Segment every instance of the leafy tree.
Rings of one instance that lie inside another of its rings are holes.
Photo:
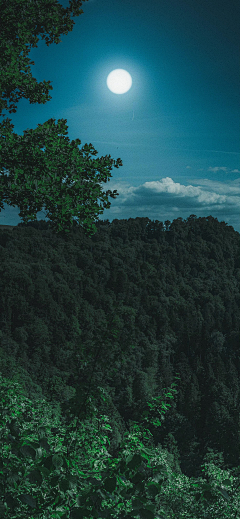
[[[0,208],[4,210],[3,201],[7,204],[20,207],[19,215],[25,223],[30,220],[36,220],[36,213],[44,207],[48,210],[46,216],[51,220],[53,229],[58,233],[69,233],[75,216],[89,235],[94,234],[97,230],[93,222],[98,214],[103,212],[102,206],[98,206],[97,200],[100,196],[104,208],[109,208],[108,194],[114,199],[118,194],[116,190],[103,193],[99,182],[109,180],[112,164],[117,168],[122,165],[121,159],[114,160],[107,156],[91,160],[88,155],[97,153],[91,143],[79,150],[77,145],[82,143],[79,138],[71,142],[64,136],[67,132],[64,119],[59,120],[55,127],[55,119],[50,119],[34,130],[25,130],[23,137],[12,132],[13,126],[8,118],[0,126],[0,167],[9,171],[9,177],[1,168],[0,187]],[[42,39],[46,38],[46,44],[60,42],[59,34],[71,32],[73,24],[69,16],[71,12],[77,16],[83,12],[78,6],[83,4],[77,0],[70,2],[71,7],[65,10],[53,0],[46,3],[44,0],[37,4],[33,2],[26,7],[24,0],[17,0],[18,10],[15,1],[1,2],[1,23],[0,64],[1,71],[0,90],[2,98],[0,102],[0,112],[4,107],[11,113],[16,111],[16,105],[12,104],[8,107],[4,97],[16,102],[23,97],[28,98],[31,103],[45,104],[52,97],[47,94],[52,87],[47,82],[39,83],[32,77],[28,63],[35,64],[26,57],[29,51],[28,44],[37,48],[37,34],[42,34]],[[20,93],[13,95],[16,88],[20,88]],[[51,35],[49,41],[44,32],[46,31]]]
[[[108,156],[90,160],[89,154],[98,154],[91,143],[78,150],[77,144],[82,142],[78,139],[70,143],[69,138],[58,137],[58,132],[66,134],[65,124],[66,120],[58,120],[56,127],[52,118],[35,130],[26,131],[23,137],[11,133],[9,128],[14,126],[6,123],[2,124],[6,129],[6,142],[2,139],[2,130],[0,136],[1,147],[0,166],[7,166],[11,169],[9,176],[2,173],[0,180],[0,199],[13,206],[17,204],[20,208],[19,216],[23,218],[24,223],[30,220],[36,220],[36,213],[45,206],[49,211],[46,215],[54,223],[53,227],[58,233],[62,231],[69,233],[73,223],[72,218],[76,216],[89,236],[97,230],[93,222],[98,214],[103,212],[102,206],[98,206],[97,199],[101,194],[101,199],[104,208],[109,208],[111,204],[106,201],[109,194],[113,199],[117,196],[115,191],[107,190],[105,194],[101,191],[100,181],[106,182],[113,163],[118,168],[122,164],[121,159],[117,159],[117,163]],[[45,152],[40,149],[44,143],[46,147]],[[0,205],[3,210],[3,203],[0,201]],[[98,169],[100,174],[95,176]],[[82,153],[86,153],[86,159]]]

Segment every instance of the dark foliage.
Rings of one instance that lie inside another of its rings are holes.
[[[111,449],[113,453],[133,420],[140,422],[148,400],[157,396],[173,382],[174,373],[179,373],[179,391],[170,411],[163,419],[161,428],[150,428],[156,446],[159,442],[173,453],[176,444],[180,454],[180,468],[188,477],[199,477],[203,458],[209,447],[223,454],[226,469],[240,465],[239,396],[240,361],[239,356],[239,325],[240,235],[230,226],[212,217],[200,218],[192,215],[185,220],[179,219],[164,223],[143,218],[96,222],[97,232],[93,237],[86,236],[76,223],[68,236],[60,237],[53,233],[48,222],[43,221],[17,225],[11,232],[0,228],[0,362],[2,375],[10,379],[23,382],[26,396],[32,399],[43,396],[50,402],[59,403],[67,421],[67,410],[78,410],[80,401],[83,417],[88,413],[86,402],[90,385],[92,394],[100,386],[106,390],[109,399],[104,409],[111,417],[112,430]],[[117,337],[111,332],[114,326],[118,329]],[[103,404],[99,401],[99,411]]]

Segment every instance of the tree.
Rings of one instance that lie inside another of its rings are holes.
[[[100,196],[104,208],[109,208],[108,194],[114,199],[118,194],[116,190],[102,193],[99,182],[109,180],[112,165],[117,168],[122,165],[121,159],[114,160],[107,156],[96,159],[90,159],[89,154],[98,154],[91,143],[79,150],[77,145],[81,143],[80,139],[70,142],[68,137],[63,137],[67,132],[64,119],[59,120],[55,128],[54,119],[50,119],[34,130],[24,130],[24,136],[19,136],[12,131],[14,125],[10,124],[11,119],[7,118],[0,126],[0,166],[1,170],[0,185],[0,208],[4,210],[3,201],[13,206],[17,204],[20,208],[19,216],[23,218],[24,223],[30,220],[36,220],[36,213],[44,207],[49,211],[46,215],[51,220],[53,229],[58,233],[68,233],[73,224],[74,216],[90,236],[97,230],[93,223],[99,213],[103,213],[102,206],[98,206],[97,200]],[[28,45],[37,47],[37,34],[42,34],[42,39],[46,39],[46,44],[60,42],[59,34],[71,31],[74,22],[70,20],[70,12],[77,16],[83,12],[78,6],[83,4],[78,0],[70,1],[70,8],[64,9],[53,0],[47,3],[43,0],[37,3],[26,4],[24,0],[16,0],[20,10],[17,11],[15,1],[2,2],[1,9],[0,76],[0,91],[2,99],[0,103],[0,115],[4,107],[11,113],[16,111],[16,105],[12,104],[8,107],[4,97],[16,102],[24,96],[32,103],[44,104],[52,98],[48,93],[52,88],[48,82],[39,83],[32,77],[28,63],[35,64],[26,57],[30,49]],[[49,32],[50,40],[45,36],[44,31]],[[13,93],[18,87],[21,93]],[[9,171],[8,177],[3,168]],[[100,172],[96,178],[96,171]]]
[[[103,212],[102,206],[98,206],[97,199],[101,194],[104,208],[110,208],[110,202],[106,202],[108,194],[114,199],[118,193],[114,190],[102,193],[99,181],[106,181],[110,175],[111,165],[116,162],[108,157],[97,159],[89,159],[89,154],[97,155],[92,144],[84,146],[82,150],[78,150],[77,144],[82,142],[78,139],[70,143],[69,138],[59,137],[58,132],[66,133],[65,120],[58,120],[58,125],[54,125],[55,119],[51,119],[35,130],[27,130],[23,137],[10,133],[9,119],[3,125],[6,129],[6,140],[0,135],[1,154],[0,159],[0,167],[9,167],[10,171],[9,177],[3,173],[0,180],[0,199],[11,205],[17,204],[21,209],[19,215],[25,223],[29,220],[36,220],[36,214],[44,205],[49,211],[46,216],[52,221],[55,230],[68,232],[73,224],[72,217],[76,216],[82,223],[82,227],[87,230],[87,234],[93,234],[96,230],[96,226],[92,223],[98,214]],[[121,158],[114,167],[122,165]],[[45,152],[40,149],[43,145],[47,146]],[[96,170],[100,170],[100,176],[96,177]],[[0,201],[0,206],[3,210],[3,203]],[[83,155],[82,151],[86,153],[86,159]]]

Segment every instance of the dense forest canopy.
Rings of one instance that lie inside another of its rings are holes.
[[[161,428],[151,430],[156,446],[159,442],[178,457],[181,470],[186,475],[196,477],[201,473],[200,467],[208,447],[223,454],[225,467],[237,467],[240,463],[239,392],[240,363],[239,350],[240,295],[239,291],[240,269],[240,234],[230,226],[212,217],[200,218],[192,215],[188,218],[162,222],[141,218],[97,222],[97,233],[89,238],[76,224],[68,236],[56,236],[45,221],[20,224],[11,230],[0,230],[0,363],[3,377],[23,382],[25,394],[32,399],[42,397],[59,406],[63,414],[76,400],[76,395],[87,393],[90,380],[92,388],[104,387],[109,397],[107,405],[113,431],[111,439],[111,452],[115,452],[123,435],[133,420],[139,421],[149,399],[158,396],[164,388],[169,387],[175,374],[179,374],[179,390],[170,413],[164,417]],[[117,337],[112,333],[113,325],[118,330]]]

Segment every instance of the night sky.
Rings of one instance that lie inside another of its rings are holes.
[[[54,90],[48,92],[53,98],[45,104],[31,104],[24,98],[17,103],[17,112],[10,114],[4,109],[4,118],[9,117],[14,125],[13,132],[23,136],[23,130],[35,128],[49,119],[67,119],[69,140],[81,139],[80,149],[91,142],[98,153],[94,158],[109,155],[115,160],[120,157],[124,166],[112,169],[110,182],[102,183],[103,191],[116,189],[119,194],[116,199],[109,198],[112,207],[99,216],[99,220],[125,219],[143,217],[161,221],[185,218],[194,213],[197,217],[212,216],[231,225],[240,233],[240,150],[240,4],[238,0],[153,0],[149,2],[141,0],[90,0],[82,4],[83,14],[73,18],[74,24],[72,32],[60,36],[61,43],[47,45],[40,35],[37,48],[32,48],[27,57],[36,64],[30,65],[32,74],[37,81],[50,80]],[[125,69],[132,77],[132,87],[123,94],[117,94],[110,91],[107,85],[108,74],[115,69]],[[0,214],[0,224],[16,225],[22,221],[18,214],[20,209],[5,205]],[[37,219],[47,219],[44,211],[37,213]],[[65,8],[69,6],[68,0],[61,0],[60,4]]]

